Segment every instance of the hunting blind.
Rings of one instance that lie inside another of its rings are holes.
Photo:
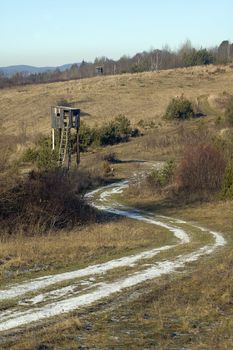
[[[52,138],[52,150],[58,150],[58,162],[59,166],[69,169],[71,164],[71,158],[72,154],[73,146],[76,143],[76,163],[79,164],[80,160],[79,139],[80,117],[80,109],[62,106],[56,106],[51,108],[51,116]],[[72,132],[73,129],[76,132]],[[75,138],[76,142],[74,142]]]
[[[96,74],[99,75],[103,75],[104,72],[103,67],[104,66],[99,66],[95,68]]]

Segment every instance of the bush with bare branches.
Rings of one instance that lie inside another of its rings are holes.
[[[178,168],[177,167],[176,180],[179,191],[186,193],[184,194],[203,193],[214,192],[219,190],[221,186],[223,176],[225,167],[225,162],[222,153],[215,148],[210,144],[199,144],[199,145],[187,147],[184,153],[183,158]]]
[[[32,171],[26,179],[19,181],[17,185],[0,193],[0,220],[2,231],[9,234],[15,234],[19,229],[26,234],[36,234],[44,233],[49,229],[57,229],[66,227],[70,228],[74,225],[78,225],[95,220],[96,216],[95,210],[83,201],[82,196],[82,191],[92,185],[92,180],[88,173],[77,172],[68,176],[61,171],[37,172]]]

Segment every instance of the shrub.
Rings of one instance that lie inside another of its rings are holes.
[[[56,150],[52,151],[51,147],[51,143],[50,139],[46,138],[44,138],[39,142],[38,153],[38,155],[36,163],[37,167],[41,170],[52,170],[58,167],[58,150]]]
[[[85,204],[81,197],[81,192],[85,187],[91,185],[88,173],[71,173],[68,178],[62,171],[37,172],[32,171],[26,179],[20,181],[12,188],[0,193],[0,219],[1,227],[5,229],[5,232],[18,234],[19,227],[27,234],[33,234],[44,233],[48,229],[59,229],[65,227],[72,227],[76,224],[82,224],[96,218],[94,209]]]
[[[229,103],[229,105],[225,112],[225,117],[228,124],[228,125],[233,126],[233,99],[231,99]]]
[[[122,135],[129,135],[131,133],[132,129],[130,125],[130,120],[126,117],[123,115],[121,114],[115,118],[114,122],[113,122],[116,128],[117,132],[121,134]]]
[[[169,119],[173,119],[182,120],[188,119],[194,116],[194,111],[192,105],[193,104],[182,96],[178,98],[173,98],[166,109],[165,118]]]
[[[99,128],[96,132],[96,136],[94,142],[95,145],[104,146],[109,145],[113,145],[123,141],[127,141],[127,137],[124,138],[120,133],[118,129],[116,124],[114,122],[110,122],[110,123],[105,125],[101,128]]]
[[[168,161],[162,169],[156,169],[151,172],[147,177],[146,179],[150,187],[152,187],[158,189],[162,188],[168,185],[172,180],[174,174],[175,164],[171,159],[170,161]]]
[[[210,64],[214,62],[214,58],[212,54],[205,49],[196,50],[194,48],[188,52],[185,52],[183,56],[183,59],[185,66],[205,65],[206,65]]]
[[[225,162],[222,153],[215,148],[210,144],[200,144],[195,147],[194,146],[186,148],[184,153],[183,158],[177,170],[176,175],[176,179],[179,189],[187,194],[190,193],[196,193],[216,191],[220,189],[224,172],[225,166]]]
[[[29,162],[33,163],[37,161],[38,157],[38,152],[37,150],[30,147],[26,149],[22,157],[22,160],[25,162]]]
[[[137,128],[133,128],[131,131],[130,136],[133,137],[137,137],[142,136],[142,135],[139,129]]]
[[[128,141],[129,137],[135,137],[140,135],[138,129],[133,129],[131,128],[129,119],[123,115],[120,115],[114,119],[114,120],[99,127],[92,128],[88,127],[85,123],[82,123],[80,129],[80,145],[81,151],[86,151],[90,145],[101,146],[111,145],[115,144]]]
[[[28,148],[24,153],[21,161],[34,163],[40,170],[50,170],[55,169],[58,165],[58,150],[56,150],[52,151],[51,147],[51,143],[49,138],[41,138],[38,142],[36,148]]]
[[[222,198],[227,199],[233,199],[233,163],[231,163],[231,164],[227,166],[224,175],[221,190],[221,194]]]
[[[81,123],[79,134],[80,140],[80,151],[85,152],[83,151],[87,151],[88,147],[92,144],[95,138],[95,133],[94,129],[92,129],[85,124],[86,123]],[[74,140],[74,143],[76,143],[76,140]]]
[[[217,127],[221,125],[222,123],[222,118],[223,117],[219,116],[217,118],[216,116],[215,123],[215,124]]]
[[[99,128],[96,134],[96,139],[95,143],[99,144],[101,146],[117,144],[117,143],[124,142],[128,141],[128,140],[131,135],[132,129],[130,125],[130,121],[126,116],[122,115],[117,116],[114,120],[107,124],[106,124]]]
[[[159,122],[157,126],[156,123],[152,120],[146,121],[142,119],[141,119],[138,123],[137,125],[141,128],[146,129],[150,129],[157,128],[159,124],[161,126]],[[139,133],[141,132],[138,129]]]

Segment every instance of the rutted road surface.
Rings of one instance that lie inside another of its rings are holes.
[[[0,302],[13,300],[12,306],[5,310],[0,312],[0,331],[5,331],[34,322],[65,313],[83,307],[121,291],[134,286],[145,281],[150,280],[162,275],[172,273],[185,266],[188,262],[192,262],[204,255],[212,254],[217,248],[227,244],[221,233],[215,232],[192,224],[185,221],[163,216],[156,216],[155,214],[126,207],[117,203],[113,202],[112,196],[117,193],[121,193],[128,185],[128,181],[122,181],[98,189],[87,194],[86,198],[92,205],[101,210],[125,217],[162,227],[170,231],[176,237],[176,243],[153,249],[144,251],[140,253],[108,261],[104,263],[89,266],[85,268],[69,272],[46,276],[29,280],[21,283],[10,285],[4,289],[0,290]],[[161,252],[168,251],[174,252],[176,248],[182,245],[190,246],[191,238],[187,228],[201,232],[209,237],[208,244],[200,247],[194,251],[180,255],[170,257],[165,260],[157,261],[153,261],[153,258]],[[125,267],[129,270],[120,277],[117,273],[109,280],[106,279],[107,275],[120,267]],[[129,272],[132,267],[133,271]]]

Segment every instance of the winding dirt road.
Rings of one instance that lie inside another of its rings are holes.
[[[165,246],[143,251],[137,254],[123,257],[70,272],[63,273],[41,277],[8,286],[0,291],[0,301],[13,301],[11,306],[6,310],[0,312],[0,332],[5,331],[55,316],[66,313],[79,308],[84,307],[123,290],[134,286],[145,281],[157,278],[159,276],[171,273],[185,267],[187,263],[195,261],[202,256],[210,254],[220,247],[224,246],[226,242],[221,233],[215,232],[192,224],[185,221],[163,216],[158,216],[153,213],[137,210],[113,202],[112,195],[122,192],[128,185],[128,181],[124,181],[100,188],[87,194],[86,199],[97,208],[111,213],[165,228],[173,234],[176,242]],[[176,249],[183,245],[188,248],[192,242],[193,232],[205,235],[207,244],[200,246],[194,250],[187,249],[185,254],[176,253]],[[165,260],[159,257],[160,253],[165,251],[169,254]],[[114,273],[121,267],[127,268],[124,272]]]

